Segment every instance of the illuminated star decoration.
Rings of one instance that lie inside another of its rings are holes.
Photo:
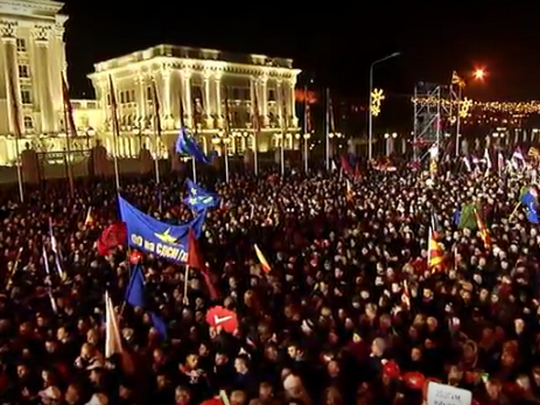
[[[381,106],[382,100],[386,99],[385,98],[384,91],[381,89],[374,89],[371,94],[371,105],[370,107],[371,115],[375,117],[379,115],[381,111]]]

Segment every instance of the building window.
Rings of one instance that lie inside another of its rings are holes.
[[[274,88],[269,90],[268,100],[271,101],[276,101],[275,92]]]
[[[33,121],[31,117],[29,116],[25,116],[24,119],[24,128],[27,130],[33,130],[34,128]]]
[[[109,93],[107,93],[107,105],[110,106],[111,104],[111,94]]]
[[[131,102],[135,102],[135,91],[133,90],[131,90]]]
[[[125,94],[122,90],[122,92],[120,92],[120,103],[123,104],[125,103]]]
[[[251,98],[251,92],[250,88],[243,88],[243,100],[250,100]]]
[[[31,94],[30,90],[21,90],[21,100],[22,104],[32,104]]]
[[[240,95],[239,92],[240,94],[239,88],[235,87],[233,89],[233,96],[233,100],[238,100],[240,99]]]
[[[152,87],[150,86],[148,86],[147,89],[147,99],[148,101],[152,101],[153,97],[152,91]]]
[[[28,65],[20,65],[18,66],[19,70],[19,78],[28,78],[30,77]]]
[[[25,39],[19,38],[18,37],[16,41],[17,47],[17,51],[20,52],[26,52],[26,43]]]

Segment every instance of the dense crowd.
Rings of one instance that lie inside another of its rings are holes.
[[[342,174],[288,175],[285,179],[270,174],[261,178],[233,177],[229,183],[217,182],[215,189],[222,199],[221,207],[208,212],[200,243],[220,298],[212,300],[199,271],[191,270],[187,302],[183,296],[184,269],[148,255],[142,256],[148,309],[133,308],[123,302],[131,268],[127,248],[119,247],[106,257],[99,257],[95,243],[104,227],[118,220],[116,193],[111,180],[80,182],[71,198],[65,185],[27,192],[25,204],[18,203],[16,193],[0,193],[0,404],[178,404],[221,403],[217,396],[224,389],[232,405],[269,405],[422,404],[429,379],[472,391],[476,403],[488,405],[538,402],[540,397],[539,256],[540,236],[538,226],[529,224],[522,208],[514,210],[522,188],[530,181],[522,174],[471,175],[444,171],[433,181],[420,173],[407,170],[390,173],[365,172],[349,189]],[[169,223],[184,223],[194,215],[181,201],[185,193],[182,179],[169,178],[158,189],[149,179],[122,179],[122,195],[141,210]],[[104,290],[108,290],[119,316],[125,355],[104,359]],[[457,207],[474,201],[491,234],[492,246],[485,246],[476,229],[459,229],[453,218]],[[240,327],[232,334],[209,326],[205,319],[206,311],[217,304],[237,312]],[[431,271],[427,264],[427,239],[433,215],[440,225],[437,238],[444,247],[446,264],[442,271]],[[62,266],[68,276],[63,281],[56,273],[50,235],[50,222],[62,254]],[[166,340],[153,327],[149,311],[160,313],[167,325]],[[256,242],[272,266],[270,274],[262,271],[253,248]],[[47,276],[42,253],[45,246],[51,275]],[[84,225],[89,206],[96,223]]]

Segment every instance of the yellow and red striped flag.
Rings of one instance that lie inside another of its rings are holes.
[[[256,244],[254,246],[257,257],[260,262],[262,268],[265,273],[270,273],[272,269],[271,268],[267,260],[262,252]]]
[[[491,237],[483,221],[480,217],[477,211],[475,209],[475,215],[481,239],[482,239],[486,248],[489,249],[491,245]]]
[[[439,271],[445,271],[445,261],[444,252],[440,243],[438,243],[432,234],[430,229],[428,245],[428,267],[432,272]]]

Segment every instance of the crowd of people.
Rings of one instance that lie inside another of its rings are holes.
[[[522,207],[515,208],[522,188],[531,182],[525,173],[497,173],[477,175],[441,168],[435,179],[409,169],[386,173],[364,170],[361,178],[346,181],[343,173],[288,174],[284,179],[272,173],[256,178],[238,175],[212,186],[222,199],[221,207],[209,211],[199,243],[219,296],[213,300],[199,271],[191,269],[187,301],[184,296],[184,268],[148,255],[142,255],[147,308],[134,308],[124,302],[131,269],[127,247],[120,246],[105,257],[99,256],[95,244],[104,228],[119,220],[115,186],[110,179],[79,182],[72,197],[66,184],[26,192],[26,203],[19,203],[17,193],[0,192],[0,404],[119,404],[191,405],[224,403],[219,391],[224,391],[231,405],[268,405],[423,404],[429,380],[469,390],[479,405],[537,403],[540,399],[539,255],[540,237],[538,226],[529,223]],[[176,224],[187,222],[194,214],[181,202],[185,193],[181,177],[165,178],[158,189],[150,179],[122,179],[122,195],[135,206],[161,220]],[[110,294],[118,315],[125,355],[105,359],[105,290]],[[474,202],[491,235],[492,245],[485,245],[477,229],[460,229],[453,217],[458,207]],[[239,328],[231,334],[206,324],[206,311],[218,304],[237,313]],[[445,266],[434,271],[428,267],[428,237],[434,216],[440,225],[436,236],[444,250]],[[67,277],[58,276],[49,229],[53,229]],[[153,326],[150,311],[160,314],[167,326],[166,339]],[[263,272],[252,246],[259,245],[273,269]],[[90,206],[95,223],[84,224]]]

